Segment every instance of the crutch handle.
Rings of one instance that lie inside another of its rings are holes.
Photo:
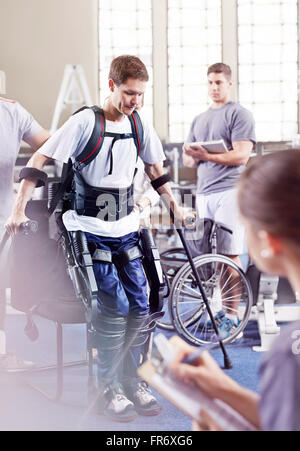
[[[19,233],[26,235],[33,234],[37,232],[38,228],[38,222],[33,220],[29,220],[20,224],[19,229]]]

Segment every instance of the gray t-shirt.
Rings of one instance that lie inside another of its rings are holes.
[[[5,232],[4,225],[12,209],[13,203],[13,181],[14,169],[20,146],[22,140],[26,141],[33,136],[41,132],[43,129],[31,115],[18,102],[0,97],[0,243]],[[6,274],[7,264],[6,252],[9,247],[9,242],[2,252],[0,260],[0,287],[7,286]]]
[[[13,179],[14,169],[20,146],[22,140],[26,141],[31,137],[41,132],[42,128],[37,122],[19,103],[12,100],[6,99],[0,97],[0,182],[0,234],[4,224],[10,213],[12,208],[13,196]]]
[[[199,115],[193,120],[187,140],[188,143],[193,142],[218,140],[223,139],[228,149],[232,150],[234,141],[249,141],[256,142],[254,120],[252,114],[238,103],[230,102],[218,109],[209,108],[206,112]],[[207,194],[219,192],[234,188],[236,183],[245,166],[228,166],[210,162],[203,162],[199,164],[197,174],[197,194]]]
[[[263,361],[260,371],[260,389],[261,397],[259,409],[262,429],[268,431],[300,431],[300,320],[285,327],[271,349],[266,355]]]

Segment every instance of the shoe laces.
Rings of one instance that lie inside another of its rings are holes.
[[[137,392],[139,392],[143,394],[149,394],[150,392],[149,387],[148,389],[148,384],[144,381],[142,382],[140,382],[138,386]]]
[[[124,395],[118,394],[115,396],[115,399],[118,401],[123,401],[127,399]]]

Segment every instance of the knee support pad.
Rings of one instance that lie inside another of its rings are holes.
[[[98,339],[98,346],[104,351],[109,351],[118,350],[122,348],[125,342],[126,325],[127,323],[126,318],[119,316],[114,317],[100,314],[98,319],[97,324],[96,330]]]
[[[158,313],[143,315],[129,315],[128,318],[126,334],[126,341],[125,354],[126,356],[124,366],[123,383],[126,385],[133,383],[134,384],[138,378],[136,371],[139,366],[145,359],[149,349],[150,337],[156,326],[157,319],[163,315],[159,311]]]
[[[163,312],[157,312],[157,313],[142,315],[128,315],[126,334],[126,345],[132,347],[136,347],[145,345],[151,333],[154,332],[156,326],[156,322],[162,315],[163,317]]]
[[[97,370],[98,382],[101,384],[107,385],[111,383],[117,383],[122,376],[123,372],[123,349],[125,341],[126,323],[126,318],[118,316],[114,317],[103,314],[101,314],[97,323],[97,326],[95,340],[96,341],[95,346],[98,350],[98,372]]]

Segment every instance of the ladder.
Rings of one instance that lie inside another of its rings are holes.
[[[66,64],[59,93],[56,103],[54,113],[50,130],[50,134],[53,134],[57,129],[62,111],[69,105],[71,106],[71,115],[82,105],[92,106],[93,105],[87,82],[83,68],[81,65]]]

